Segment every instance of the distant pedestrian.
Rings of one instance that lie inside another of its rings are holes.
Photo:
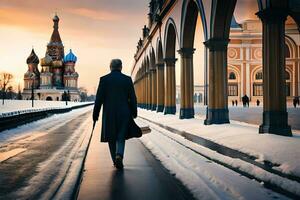
[[[246,107],[246,96],[245,94],[242,98],[242,101],[243,107]]]
[[[238,105],[238,101],[236,99],[235,101],[236,107]]]
[[[260,102],[258,98],[256,102],[257,106],[261,105],[260,104]]]
[[[242,98],[243,106],[244,107],[248,106],[249,108],[249,97],[246,95],[245,94]]]
[[[235,103],[233,99],[232,101],[232,105],[233,107]]]
[[[293,99],[293,105],[295,109],[298,103],[297,98],[295,96]]]
[[[95,123],[98,119],[101,107],[103,104],[103,107],[101,137],[101,142],[108,142],[111,156],[114,166],[118,169],[123,169],[123,160],[125,144],[125,140],[134,137],[140,137],[142,134],[141,130],[135,123],[133,119],[137,117],[137,101],[132,79],[121,72],[122,68],[122,62],[118,59],[114,59],[111,61],[110,68],[111,72],[105,76],[101,77],[97,91],[93,114],[93,120]]]

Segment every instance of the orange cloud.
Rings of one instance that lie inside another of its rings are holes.
[[[15,8],[0,8],[0,24],[3,25],[18,26],[25,27],[29,29],[38,28],[40,31],[42,27],[43,28],[47,27],[49,23],[49,21],[47,21],[47,18],[40,17],[35,13],[29,12],[25,12],[21,9]],[[39,26],[36,26],[36,24],[39,24]]]

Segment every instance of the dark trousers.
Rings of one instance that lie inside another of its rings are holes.
[[[111,157],[114,163],[116,155],[120,155],[123,159],[125,147],[125,139],[123,140],[112,141],[108,143],[109,145],[109,146]]]
[[[110,151],[111,157],[114,163],[116,155],[118,155],[122,157],[122,158],[124,157],[125,143],[125,135],[128,130],[128,121],[130,120],[123,120],[119,125],[118,129],[118,133],[117,137],[115,141],[110,141],[108,142]]]

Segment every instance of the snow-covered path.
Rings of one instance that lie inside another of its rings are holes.
[[[249,108],[245,108],[240,105],[238,106],[229,106],[229,114],[230,120],[232,120],[249,123],[252,124],[259,125],[262,123],[263,107],[261,106],[258,107],[251,104]],[[288,122],[292,129],[300,130],[300,107],[295,108],[290,106],[288,108],[287,106],[288,118]],[[206,106],[195,105],[195,114],[201,116],[205,116],[206,114]],[[180,107],[181,106],[177,105],[177,111],[179,111]]]
[[[56,191],[64,181],[67,175],[71,170],[74,176],[78,175],[82,162],[87,143],[91,133],[91,127],[92,123],[91,114],[92,106],[86,107],[74,110],[68,113],[54,115],[48,118],[27,124],[14,129],[1,132],[0,137],[0,166],[0,199],[38,199],[42,197],[44,199],[50,199],[56,192]]]
[[[49,101],[35,100],[34,102],[34,106],[32,109],[32,101],[30,100],[5,100],[5,101],[4,105],[0,104],[0,117],[1,115],[1,114],[6,113],[18,111],[23,112],[27,111],[31,111],[41,109],[46,109],[65,108],[74,106],[79,105],[90,103],[91,102],[68,102],[68,105],[66,105],[65,101]]]
[[[188,141],[183,138],[146,121],[139,119],[144,123],[148,123],[153,131],[150,134],[144,135],[141,139],[145,146],[150,149],[153,154],[162,162],[164,166],[168,169],[190,189],[197,199],[275,199],[277,198],[284,199],[288,198],[264,188],[262,184],[241,175],[204,157],[200,154],[196,152],[200,147],[192,142]],[[210,151],[207,148],[206,151]]]

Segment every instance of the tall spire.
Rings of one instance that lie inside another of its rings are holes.
[[[55,16],[53,18],[54,25],[53,26],[53,32],[51,36],[50,43],[54,42],[58,43],[62,43],[58,29],[59,29],[59,18],[56,13]]]
[[[50,41],[47,46],[47,49],[46,54],[47,54],[51,57],[53,61],[58,61],[60,62],[59,66],[62,65],[62,61],[64,57],[64,47],[58,30],[59,28],[59,18],[56,13],[53,18],[54,25],[53,26],[53,31],[51,36]]]

